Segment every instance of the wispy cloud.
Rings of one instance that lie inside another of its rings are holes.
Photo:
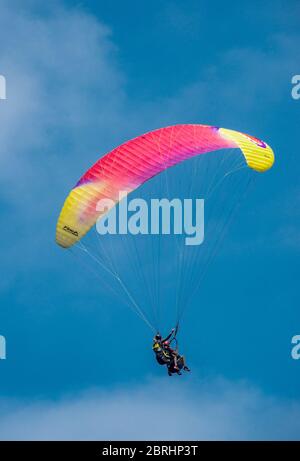
[[[17,272],[24,272],[25,266],[41,266],[42,260],[39,255],[44,254],[45,243],[54,241],[55,220],[64,197],[85,168],[92,162],[92,156],[87,161],[86,152],[90,152],[96,161],[97,152],[105,151],[128,125],[124,116],[124,79],[117,63],[117,49],[113,43],[110,29],[92,16],[75,8],[66,10],[59,1],[54,3],[51,12],[41,15],[29,6],[28,10],[18,9],[17,3],[4,2],[0,8],[0,41],[1,71],[7,79],[7,100],[0,104],[0,135],[1,151],[0,162],[1,218],[5,222],[10,221],[10,226],[3,226],[2,238],[6,243],[2,255],[8,280]],[[11,240],[11,228],[18,238]],[[15,26],[11,34],[11,24]],[[18,265],[12,262],[18,260]]]
[[[113,391],[93,390],[80,396],[67,398],[55,402],[45,401],[37,401],[32,404],[3,402],[0,418],[0,440],[162,440],[221,440],[300,439],[300,402],[286,401],[268,397],[246,383],[234,383],[219,379],[211,381],[196,381],[192,386],[175,378],[161,380],[151,380],[146,384],[136,385],[129,389],[117,389]]]

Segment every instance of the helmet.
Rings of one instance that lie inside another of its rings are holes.
[[[170,345],[170,341],[166,341],[162,344],[166,347],[169,347]]]
[[[161,340],[162,338],[160,334],[158,334],[160,333],[156,334],[155,339],[157,340]]]

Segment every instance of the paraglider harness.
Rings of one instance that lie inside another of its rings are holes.
[[[175,334],[170,343],[174,342],[176,345],[175,349],[174,350],[177,356],[177,361],[176,359],[177,364],[177,368],[175,368],[175,363],[174,358],[172,355],[168,364],[167,365],[169,374],[178,373],[184,366],[184,361],[183,356],[181,356],[178,352],[178,341]],[[177,334],[177,329],[176,332]]]
[[[152,347],[152,348],[155,353],[157,362],[162,365],[166,365],[171,368],[173,362],[173,358],[169,351],[165,349],[164,350],[163,344],[159,341],[155,341]],[[172,339],[171,338],[170,344],[174,343],[173,342],[177,345],[175,349],[177,352],[178,348],[178,341],[176,335],[177,337],[178,329],[178,325],[177,325]]]
[[[171,357],[170,355],[163,347],[159,342],[155,342],[152,348],[155,353],[157,362],[162,365],[166,365],[170,363],[171,359]]]

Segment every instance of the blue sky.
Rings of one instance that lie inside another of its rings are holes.
[[[124,2],[54,1],[47,5],[37,1],[2,1],[0,8],[0,71],[7,79],[7,101],[0,101],[1,146],[0,195],[1,228],[0,333],[7,339],[7,360],[0,361],[1,390],[0,433],[3,438],[260,438],[299,438],[300,411],[299,392],[300,362],[291,359],[291,337],[300,332],[298,284],[300,239],[297,230],[299,223],[298,135],[300,102],[291,99],[291,77],[299,72],[299,2],[290,0],[288,9],[282,1],[251,2],[246,6],[238,2],[180,1],[164,2],[153,0]],[[273,169],[258,179],[207,277],[205,284],[186,315],[181,343],[192,367],[192,374],[180,380],[168,380],[162,368],[157,367],[152,357],[150,332],[131,311],[104,295],[98,281],[78,267],[54,242],[56,219],[65,196],[84,170],[102,154],[130,137],[158,127],[176,123],[201,123],[222,126],[248,132],[269,142],[275,150],[276,163]],[[158,435],[153,427],[159,412],[174,412],[174,423]],[[164,399],[153,392],[154,387],[170,394]],[[85,428],[75,426],[74,419],[85,421]],[[188,417],[192,422],[190,433],[184,422]]]

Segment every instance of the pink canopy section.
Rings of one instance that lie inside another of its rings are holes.
[[[134,189],[152,177],[166,169],[180,162],[193,156],[224,148],[237,147],[236,143],[231,140],[224,139],[219,133],[218,128],[204,125],[178,125],[159,129],[142,135],[127,142],[114,149],[96,162],[81,178],[78,182],[75,187],[77,187],[87,183],[104,179],[119,189],[130,190]]]

